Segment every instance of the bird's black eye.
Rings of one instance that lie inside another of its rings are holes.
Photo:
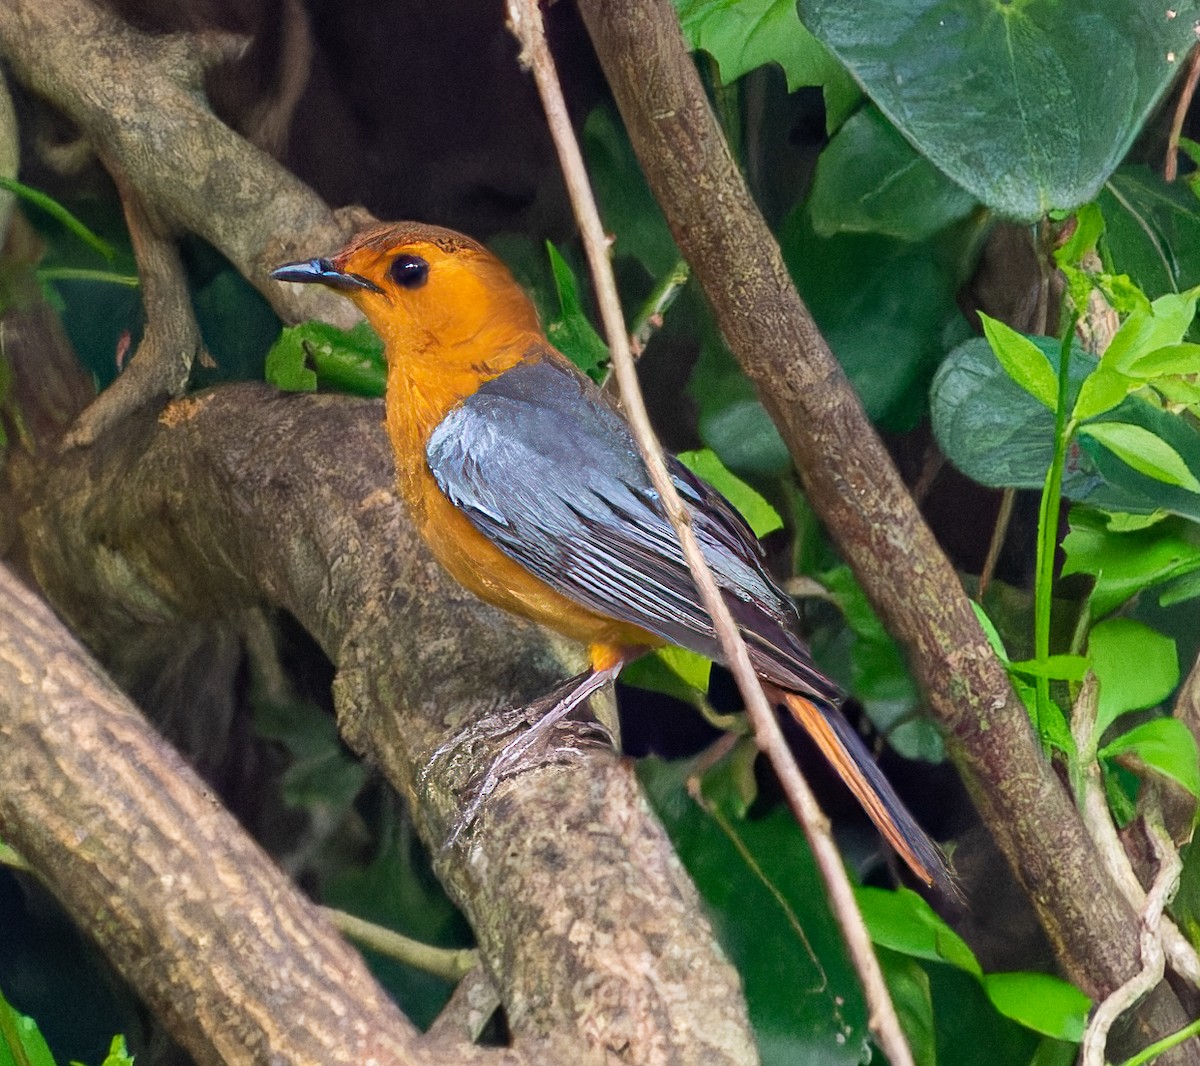
[[[429,264],[424,258],[410,254],[402,254],[395,258],[389,268],[389,276],[400,288],[415,289],[420,287],[428,280]]]

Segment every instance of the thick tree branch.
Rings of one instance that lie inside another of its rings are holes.
[[[17,79],[75,121],[105,161],[141,199],[147,210],[169,228],[193,232],[220,250],[287,319],[318,317],[347,326],[358,318],[348,303],[317,287],[281,286],[269,280],[268,270],[313,248],[337,248],[363,223],[363,212],[336,216],[311,190],[215,117],[200,92],[204,69],[241,45],[219,35],[150,37],[136,32],[87,0],[10,0],[0,6],[0,49]]]
[[[431,756],[452,737],[466,732],[479,758],[489,758],[503,739],[470,735],[470,724],[488,712],[548,690],[565,672],[562,652],[539,632],[479,603],[450,582],[419,545],[391,488],[393,470],[379,403],[335,397],[283,395],[249,384],[194,396],[128,419],[102,436],[86,453],[41,447],[11,456],[7,473],[27,563],[61,613],[121,677],[164,657],[197,626],[210,628],[262,601],[289,611],[312,633],[338,667],[335,694],[342,733],[409,796],[419,833],[437,850],[460,811],[458,797],[481,763]],[[691,885],[640,795],[630,766],[595,748],[567,765],[541,767],[503,782],[453,849],[436,853],[440,875],[478,933],[481,956],[502,997],[520,1051],[535,1062],[587,1061],[619,1048],[631,1062],[749,1062],[755,1055],[736,974],[720,954]],[[21,397],[54,359],[9,344]],[[138,840],[117,828],[113,843],[148,880],[162,874],[131,859]],[[85,929],[98,919],[95,910],[71,911]],[[118,934],[104,943],[119,959],[123,941]],[[57,803],[88,799],[58,790]],[[59,816],[70,823],[82,815],[65,806]],[[42,340],[42,331],[17,330],[18,335]]]
[[[88,917],[87,930],[200,1063],[405,1063],[437,1060],[418,1055],[419,1037],[371,977],[363,963],[217,803],[202,782],[157,735],[38,598],[0,565],[0,781],[0,834],[16,846],[71,914]],[[247,1009],[270,1001],[270,1010]]]
[[[1038,748],[1025,712],[990,649],[956,576],[923,521],[877,436],[789,278],[776,243],[755,206],[708,105],[669,0],[579,0],[582,12],[646,175],[679,245],[710,300],[726,340],[753,381],[790,447],[808,495],[890,630],[903,643],[978,807],[1036,908],[1066,971],[1094,995],[1104,995],[1125,981],[1139,967],[1137,919],[1103,870],[1075,808]],[[1171,1027],[1183,1017],[1174,1001],[1165,1004],[1161,1025]]]

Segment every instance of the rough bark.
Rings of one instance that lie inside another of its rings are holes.
[[[188,766],[169,748],[39,599],[0,565],[0,781],[0,835],[19,850],[72,915],[87,915],[86,929],[199,1063],[409,1063],[438,1061],[419,1052],[419,1036],[371,977],[363,962],[245,834]],[[247,1010],[255,1002],[271,1009]]]
[[[978,808],[1035,907],[1065,970],[1080,987],[1098,997],[1121,985],[1138,967],[1138,929],[1136,917],[1106,875],[1076,809],[1036,743],[1027,715],[990,648],[956,575],[923,521],[893,464],[789,277],[776,241],[756,208],[711,111],[669,0],[579,0],[581,9],[646,176],[679,246],[702,285],[729,346],[752,380],[789,446],[808,496],[892,634],[902,643]],[[1186,1019],[1171,994],[1161,987],[1150,1028],[1175,1028]]]
[[[439,851],[459,811],[463,786],[504,739],[470,731],[472,721],[548,689],[566,673],[563,652],[538,631],[482,605],[450,582],[418,543],[392,490],[392,464],[379,403],[338,397],[281,395],[264,386],[244,385],[196,395],[128,419],[86,448],[59,452],[38,442],[10,457],[5,506],[20,516],[20,555],[63,617],[120,674],[162,655],[197,627],[215,627],[262,603],[287,610],[312,633],[338,668],[335,695],[342,734],[404,792],[445,884],[478,933],[484,963],[501,993],[520,1053],[533,1062],[600,1061],[611,1051],[634,1063],[749,1062],[756,1058],[737,977],[716,946],[696,894],[638,791],[630,769],[609,750],[592,747],[560,764],[538,766],[503,783],[452,847]],[[66,893],[63,902],[153,1004],[187,1002],[167,980],[171,953],[222,940],[206,902],[194,900],[185,937],[166,919],[135,937],[118,909],[80,906]],[[171,904],[163,868],[140,856],[141,834],[114,820],[89,827],[90,838],[129,869],[119,893],[147,913]],[[49,786],[52,765],[24,765],[20,796],[52,796],[60,825],[83,825],[103,775],[82,773],[75,791]],[[20,339],[44,343],[54,331],[16,326],[8,334],[17,396],[31,401],[54,359],[44,346],[31,351]],[[175,884],[203,879],[193,865],[240,868],[220,851],[228,825],[198,838],[195,854],[174,853],[169,869]],[[154,811],[162,792],[143,781],[128,793],[130,822],[170,821],[176,804]],[[243,1012],[280,1018],[277,967],[270,982],[245,989]],[[0,831],[21,846],[36,830],[26,809],[7,808]],[[97,844],[79,851],[73,878],[107,884],[111,876],[92,861]],[[200,990],[229,982],[226,961],[194,972]],[[312,938],[277,934],[277,951],[304,955]],[[22,725],[18,745],[36,750],[49,742],[31,725]],[[38,421],[52,432],[73,390],[63,386],[52,403],[60,415]],[[453,737],[474,756],[433,757]],[[123,765],[124,736],[96,760]],[[186,819],[163,832],[188,837]],[[42,875],[42,852],[29,849]]]

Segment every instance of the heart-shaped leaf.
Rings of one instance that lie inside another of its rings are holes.
[[[926,157],[985,204],[1009,218],[1032,220],[1052,209],[1070,209],[1092,200],[1121,161],[1149,113],[1180,68],[1194,39],[1197,0],[1171,5],[1114,0],[855,0],[800,0],[802,22],[843,61],[876,104]]]

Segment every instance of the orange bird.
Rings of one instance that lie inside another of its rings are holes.
[[[370,228],[334,256],[280,266],[271,275],[280,281],[324,284],[350,297],[385,343],[387,363],[386,422],[398,469],[398,486],[427,545],[454,578],[483,599],[587,644],[591,667],[549,711],[554,721],[614,678],[624,664],[651,648],[671,642],[719,660],[720,649],[676,539],[624,418],[596,386],[548,342],[530,300],[501,262],[478,242],[452,231],[413,222]],[[813,738],[891,845],[925,883],[951,884],[941,852],[916,824],[838,709],[842,698],[836,686],[816,669],[800,636],[795,606],[765,572],[757,540],[724,497],[673,459],[668,462],[675,485],[692,511],[695,534],[745,640],[769,697],[784,705]]]

